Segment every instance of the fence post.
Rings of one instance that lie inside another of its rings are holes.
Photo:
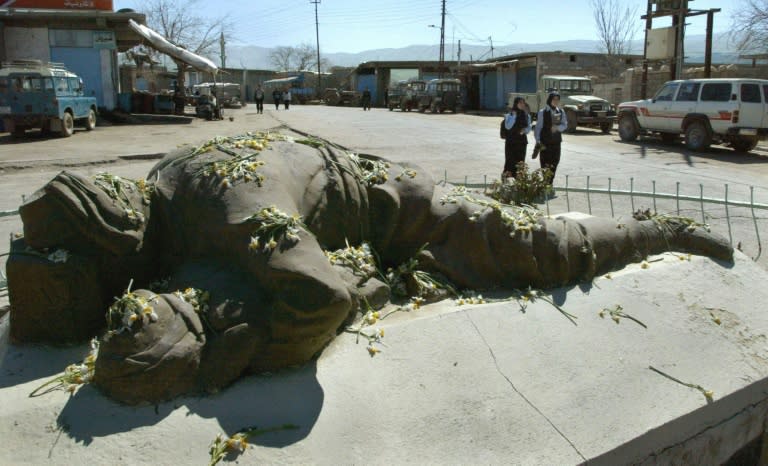
[[[568,188],[569,188],[569,175],[566,175],[566,179],[565,188],[566,193],[567,211],[569,212],[571,211],[570,206],[570,200]]]
[[[750,197],[751,211],[755,228],[758,245],[758,255],[752,260],[757,261],[760,256],[762,252],[762,248],[758,225],[757,220],[754,209],[754,187],[750,185]]]
[[[706,223],[703,194],[703,184],[700,183],[700,203],[702,219],[702,223]]]
[[[676,182],[676,213],[679,217],[680,213],[680,182]]]
[[[630,194],[631,206],[631,210],[633,214],[635,213],[634,196],[634,179],[632,176],[630,179]]]
[[[656,181],[652,179],[652,194],[653,208],[654,214],[659,213],[657,212],[656,195]]]
[[[592,214],[591,204],[590,191],[590,177],[588,174],[587,179],[587,184],[586,188],[587,194],[588,212],[591,216]]]
[[[611,217],[615,217],[613,201],[612,200],[612,180],[610,176],[608,179],[608,193],[611,212]]]
[[[729,238],[729,242],[732,247],[733,243],[732,232],[730,217],[729,213],[728,198],[729,187],[727,183],[726,183],[724,187],[725,187],[725,210],[728,228]]]

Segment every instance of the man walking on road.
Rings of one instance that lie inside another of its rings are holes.
[[[261,87],[261,85],[257,85],[257,87],[254,94],[254,98],[257,108],[257,113],[259,114],[263,114],[264,91]]]

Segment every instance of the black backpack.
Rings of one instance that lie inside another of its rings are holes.
[[[502,119],[500,127],[500,138],[502,139],[506,139],[510,130],[506,129],[505,123],[506,117]]]

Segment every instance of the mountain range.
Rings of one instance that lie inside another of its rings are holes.
[[[600,53],[600,42],[596,40],[569,40],[544,43],[517,43],[496,47],[492,51],[489,46],[461,45],[461,61],[483,61],[498,57],[530,52],[557,51],[581,53]],[[356,53],[326,53],[322,55],[333,66],[354,67],[361,63],[371,61],[418,61],[437,60],[439,56],[439,45],[412,45],[405,47],[368,50]],[[269,57],[273,49],[257,46],[228,46],[227,51],[227,67],[243,67],[251,69],[274,69]],[[727,33],[714,34],[712,60],[716,64],[726,64],[739,62],[738,53],[728,39]],[[705,48],[705,35],[688,35],[685,41],[686,64],[700,64],[704,62]],[[631,49],[634,54],[643,55],[643,39],[632,41]],[[452,44],[445,44],[445,55],[455,62],[457,46]]]

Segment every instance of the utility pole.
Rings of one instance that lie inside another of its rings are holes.
[[[225,42],[225,38],[222,30],[220,34],[220,46],[221,66],[222,68],[226,68],[226,61]]]
[[[494,49],[492,40],[492,36],[488,36],[490,37],[488,38],[490,43],[490,50],[491,58],[493,58],[493,53]]]
[[[439,64],[439,77],[442,78],[443,76],[444,60],[445,36],[445,27],[446,5],[446,0],[442,0],[441,24],[440,33],[440,41]]]
[[[460,68],[461,64],[461,41],[459,38],[458,42],[457,59],[457,68]]]
[[[319,31],[318,12],[317,7],[321,0],[310,0],[310,4],[314,4],[315,9],[316,29],[316,35],[317,57],[317,88],[316,93],[318,97],[322,95],[321,82],[321,63],[320,59],[319,36]]]

